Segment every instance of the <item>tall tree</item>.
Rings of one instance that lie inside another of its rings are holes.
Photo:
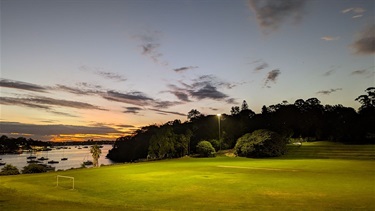
[[[98,167],[99,166],[98,159],[99,159],[101,154],[101,150],[99,146],[96,144],[92,146],[91,145],[90,152],[92,154],[93,160],[93,165],[94,167]]]
[[[362,104],[360,108],[359,109],[360,111],[367,108],[375,108],[375,87],[370,87],[366,89],[367,95],[361,95],[354,100],[357,101]]]
[[[244,111],[249,109],[248,105],[246,101],[247,100],[243,100],[243,102],[241,106],[241,111]]]

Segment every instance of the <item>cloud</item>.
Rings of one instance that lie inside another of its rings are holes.
[[[217,90],[217,88],[210,84],[205,84],[204,86],[196,90],[190,90],[189,92],[191,96],[200,100],[207,98],[217,100],[224,99],[228,97],[227,95]]]
[[[169,108],[169,107],[182,104],[182,102],[176,101],[162,101],[158,100],[154,102],[153,106],[157,108]]]
[[[106,91],[108,92],[104,93],[101,94],[103,98],[108,100],[113,101],[130,104],[139,106],[143,106],[150,105],[150,103],[154,101],[154,99],[147,97],[144,93],[136,91],[135,92],[123,93],[118,92],[114,91]]]
[[[269,72],[268,73],[266,78],[265,83],[264,85],[268,87],[271,87],[267,84],[270,82],[274,82],[275,84],[277,79],[281,73],[282,72],[278,69],[274,69],[276,70],[273,70]]]
[[[0,82],[0,87],[3,87],[17,89],[29,91],[38,92],[44,93],[48,91],[45,87],[29,83],[17,81],[5,79],[1,79]]]
[[[154,63],[159,64],[166,66],[168,65],[168,61],[162,61],[163,59],[163,55],[160,51],[160,45],[161,45],[159,40],[161,35],[161,31],[149,31],[141,35],[136,35],[132,37],[137,40],[142,44],[140,45],[142,52],[140,53],[145,56],[151,58]]]
[[[38,104],[34,102],[27,100],[30,98],[20,98],[4,97],[0,97],[0,104],[14,106],[14,105],[37,109],[41,109],[47,111],[47,112],[59,115],[71,117],[78,117],[78,116],[71,114],[57,111],[53,110],[51,106],[41,105]]]
[[[137,107],[124,107],[126,110],[122,112],[125,113],[138,114],[139,112],[140,111],[144,109]]]
[[[128,80],[125,77],[117,73],[107,72],[103,71],[99,71],[95,73],[105,78],[110,79],[116,81],[120,81],[120,82]]]
[[[337,89],[322,90],[317,92],[317,94],[328,95],[334,92],[342,90],[342,88],[335,88]]]
[[[341,11],[341,12],[345,14],[346,13],[350,12],[357,13],[364,13],[366,10],[362,8],[358,7],[359,8],[352,7],[350,8],[348,8]]]
[[[136,126],[132,125],[120,124],[116,125],[117,127],[126,128],[133,128]]]
[[[20,98],[4,97],[0,97],[1,101],[0,103],[8,105],[15,105],[24,106],[32,108],[39,108],[48,110],[52,108],[49,106],[70,107],[68,108],[84,109],[105,110],[107,110],[91,104],[75,101],[64,100],[45,97],[36,97]]]
[[[23,98],[22,100],[28,101],[31,102],[38,104],[50,105],[54,106],[58,106],[74,108],[79,109],[86,109],[103,110],[107,110],[97,106],[87,103],[75,101],[65,100],[51,98],[45,97],[34,97],[30,98]]]
[[[339,67],[340,69],[340,66],[337,66],[333,65],[329,68],[331,69],[329,70],[322,75],[325,76],[329,76],[333,74]]]
[[[249,5],[251,10],[255,13],[257,21],[264,33],[268,33],[277,30],[284,21],[291,18],[296,22],[302,19],[304,6],[305,6],[306,0],[249,0]]]
[[[323,76],[328,76],[335,72],[335,69],[332,69],[328,71],[323,74]]]
[[[48,106],[35,104],[30,102],[25,98],[21,99],[23,98],[4,97],[0,97],[0,104],[7,105],[14,105],[23,106],[31,108],[43,109],[47,110],[52,109]]]
[[[197,66],[185,66],[187,67],[183,67],[174,69],[174,71],[180,73],[178,72],[183,72],[189,70],[195,69],[199,67]]]
[[[362,70],[357,70],[352,72],[351,74],[354,75],[363,75],[368,73],[369,72],[365,69],[360,69]]]
[[[180,81],[182,88],[172,84],[168,85],[171,90],[167,91],[173,94],[180,100],[184,102],[191,102],[191,98],[194,98],[198,100],[207,99],[222,101],[228,101],[230,97],[217,89],[221,88],[230,89],[238,85],[237,84],[225,82],[212,75],[202,75],[197,78],[192,80],[192,83],[188,84]],[[233,101],[234,99],[230,100]]]
[[[268,67],[268,64],[265,62],[262,63],[256,67],[254,71],[256,71],[257,72],[262,70]]]
[[[351,73],[351,75],[361,75],[367,77],[374,77],[375,75],[374,67],[371,67],[367,69],[356,70]]]
[[[149,110],[158,112],[160,114],[165,115],[170,114],[182,116],[187,116],[187,115],[182,113],[170,111],[168,111],[157,109],[149,109]]]
[[[100,67],[91,67],[87,65],[83,65],[78,68],[78,69],[82,71],[86,71],[91,72],[97,75],[102,77],[103,78],[111,80],[120,82],[128,80],[122,75],[117,73],[107,71],[106,72],[104,68]]]
[[[102,134],[117,133],[121,133],[121,132],[113,128],[106,126],[82,126],[66,125],[54,124],[48,125],[28,124],[16,122],[0,122],[0,133],[17,133],[28,134],[48,136],[52,135],[71,134]]]
[[[338,36],[335,37],[331,36],[325,36],[320,38],[323,40],[327,41],[331,41],[338,40],[341,38]]]
[[[363,55],[367,55],[374,54],[375,52],[375,24],[373,24],[368,26],[359,33],[359,35],[355,41],[351,46],[354,51],[355,54]]]
[[[343,9],[341,12],[345,14],[349,14],[352,15],[353,20],[354,19],[358,18],[363,17],[363,12],[364,14],[366,10],[360,7],[350,7],[352,8]]]
[[[90,90],[91,89],[76,88],[63,85],[58,84],[52,89],[59,91],[67,92],[70,93],[78,95],[89,95],[98,94],[99,92],[100,91]]]

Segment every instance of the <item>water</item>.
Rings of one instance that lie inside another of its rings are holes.
[[[54,148],[53,150],[49,151],[42,151],[31,154],[37,158],[44,157],[49,159],[47,160],[39,162],[55,167],[55,170],[65,170],[73,168],[80,168],[83,162],[89,160],[93,161],[90,151],[90,146],[87,148],[83,148],[82,145],[80,150],[78,146],[68,146],[67,145],[68,149],[58,149]],[[25,152],[21,154],[8,154],[0,155],[1,160],[0,161],[17,167],[21,171],[23,167],[28,165],[27,161],[28,161],[27,157],[31,155],[29,152]],[[101,148],[102,153],[99,159],[99,165],[109,165],[115,163],[106,157],[107,153],[108,155],[108,150],[112,149],[112,145],[103,145],[103,148]],[[52,165],[47,162],[52,160],[60,162]],[[60,160],[64,157],[69,158],[65,162]],[[0,169],[4,167],[5,166],[0,166]],[[86,167],[93,167],[90,165]]]

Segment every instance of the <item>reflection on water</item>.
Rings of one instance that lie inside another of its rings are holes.
[[[87,148],[81,148],[77,146],[68,146],[68,149],[54,149],[50,151],[44,151],[36,152],[32,154],[34,156],[36,156],[38,161],[42,163],[47,164],[53,166],[58,170],[65,170],[73,168],[77,168],[81,167],[82,163],[88,160],[93,160],[90,151],[90,146]],[[15,166],[21,171],[24,166],[28,165],[27,161],[29,161],[26,157],[32,156],[26,152],[21,154],[7,154],[1,155],[0,153],[1,162]],[[115,163],[105,157],[108,153],[108,150],[112,149],[112,145],[103,145],[103,148],[101,148],[102,153],[99,159],[99,165],[109,165]],[[59,163],[52,164],[48,164],[48,161],[53,161],[58,161]],[[38,160],[43,157],[49,160]],[[63,158],[67,158],[67,160],[60,160]],[[0,166],[1,169],[4,166]],[[92,167],[91,165],[86,167]]]

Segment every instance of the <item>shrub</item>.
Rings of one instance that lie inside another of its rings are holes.
[[[0,172],[0,175],[15,175],[20,174],[20,173],[17,167],[14,166],[10,164],[8,164],[4,166]]]
[[[207,141],[202,141],[198,143],[196,147],[197,153],[202,157],[213,157],[215,156],[215,152],[216,152],[211,143]]]
[[[36,164],[30,164],[27,166],[23,167],[22,173],[25,174],[40,173],[47,172],[47,167],[42,165]]]
[[[213,139],[209,140],[209,141],[214,148],[216,152],[217,151],[220,149],[220,141],[216,139]]]
[[[280,135],[275,132],[267,130],[261,129],[263,130],[257,130],[252,133],[249,133],[244,135],[238,139],[235,148],[235,154],[239,156],[248,157],[275,157],[280,156],[286,153],[287,149],[286,145],[287,141],[280,136]]]

